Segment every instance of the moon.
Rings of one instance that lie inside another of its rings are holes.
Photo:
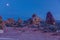
[[[10,6],[10,4],[8,3],[6,3],[6,6]]]

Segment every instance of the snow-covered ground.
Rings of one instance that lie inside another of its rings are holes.
[[[30,29],[26,28],[25,29],[23,28],[25,31],[20,31],[16,30],[13,28],[9,27],[8,30],[3,33],[0,33],[0,40],[60,40],[60,36],[54,36],[50,35],[53,33],[44,33],[40,31],[32,31],[31,27]]]

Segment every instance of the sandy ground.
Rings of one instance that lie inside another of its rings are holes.
[[[0,40],[60,40],[60,36],[55,36],[57,35],[53,36],[52,34],[54,33],[43,33],[40,31],[32,31],[32,29],[29,29],[29,30],[26,28],[25,27],[26,31],[22,31],[14,30],[14,29],[9,27],[8,30],[3,33],[0,33]]]

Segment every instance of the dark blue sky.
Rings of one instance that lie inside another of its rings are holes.
[[[51,11],[53,15],[56,20],[60,20],[60,0],[0,0],[0,15],[4,18],[2,19],[6,19],[10,17],[16,19],[19,17],[23,19],[23,20],[26,19],[30,18],[33,13],[36,13],[40,18],[45,19],[46,13],[49,11]]]

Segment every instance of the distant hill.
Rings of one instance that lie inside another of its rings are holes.
[[[60,23],[60,20],[56,20],[57,23]]]

